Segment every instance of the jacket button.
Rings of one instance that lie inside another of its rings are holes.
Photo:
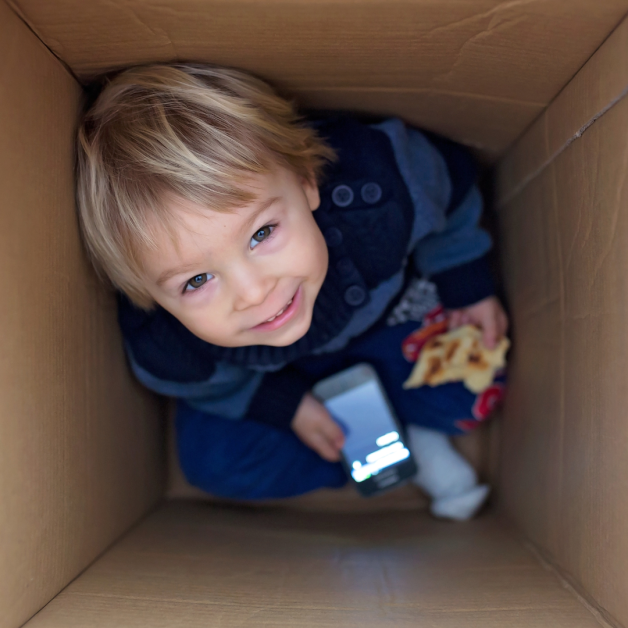
[[[348,276],[353,272],[354,268],[353,262],[348,258],[342,258],[337,262],[336,267],[337,271],[343,276]]]
[[[364,302],[366,297],[366,293],[364,289],[357,285],[348,287],[344,294],[344,298],[347,304],[355,307],[360,305]]]
[[[323,235],[326,242],[329,247],[335,247],[341,244],[343,239],[342,233],[337,227],[331,227],[326,229]]]
[[[347,207],[352,203],[354,198],[354,194],[351,188],[346,185],[343,184],[336,186],[332,192],[332,200],[335,205],[339,207]]]
[[[382,189],[376,182],[370,182],[363,185],[361,189],[361,196],[364,202],[371,204],[375,204],[381,199],[382,195]]]

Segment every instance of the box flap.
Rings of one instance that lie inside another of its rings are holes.
[[[512,143],[587,60],[628,10],[627,0],[473,0],[372,0],[366,3],[349,0],[129,0],[122,3],[105,0],[11,0],[15,7],[44,42],[83,79],[113,68],[154,61],[192,60],[237,66],[253,71],[300,96],[305,105],[402,115],[411,121],[496,155]]]
[[[498,183],[498,206],[505,204],[536,176],[589,127],[628,93],[628,20],[624,20],[584,67],[561,92],[549,108],[542,114],[502,161]]]

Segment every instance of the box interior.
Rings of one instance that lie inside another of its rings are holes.
[[[0,3],[1,117],[0,178],[5,208],[0,213],[0,320],[5,331],[0,360],[0,527],[0,605],[6,626],[71,626],[208,625],[227,626],[428,625],[563,626],[628,625],[628,536],[623,533],[628,493],[626,367],[628,288],[624,280],[628,150],[628,29],[626,1],[542,0],[288,1],[129,0],[124,3],[18,0]],[[82,85],[100,73],[133,64],[180,59],[234,65],[259,73],[308,107],[393,115],[471,146],[490,167],[504,281],[513,324],[510,391],[501,420],[458,444],[497,488],[492,510],[476,521],[458,526],[429,520],[420,497],[411,488],[365,503],[346,491],[313,494],[290,502],[254,508],[188,501],[200,495],[182,480],[167,445],[168,406],[142,389],[129,374],[116,324],[114,299],[93,274],[81,248],[74,210],[73,137],[83,100]]]

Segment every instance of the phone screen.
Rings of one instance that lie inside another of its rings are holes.
[[[352,477],[357,482],[364,482],[384,469],[397,464],[409,458],[411,454],[403,442],[401,435],[380,390],[376,381],[370,380],[324,401],[325,406],[344,431],[346,440],[343,452],[349,466]]]

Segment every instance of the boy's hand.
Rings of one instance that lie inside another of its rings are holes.
[[[345,440],[344,435],[340,427],[332,418],[324,406],[309,393],[306,393],[298,408],[291,425],[292,429],[303,442],[326,460],[333,462],[340,460],[340,452]]]
[[[480,328],[483,332],[483,342],[488,349],[493,349],[505,334],[508,328],[508,319],[499,301],[496,297],[489,297],[471,306],[455,310],[450,311],[449,325],[449,329],[453,329],[468,324],[473,324]]]

